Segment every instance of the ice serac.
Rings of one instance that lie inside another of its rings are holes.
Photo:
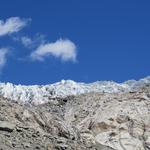
[[[111,81],[99,81],[92,83],[87,84],[85,83],[78,83],[71,80],[62,80],[61,82],[53,83],[55,84],[43,85],[33,85],[29,86],[21,85],[15,85],[11,83],[0,83],[0,96],[16,101],[25,103],[29,103],[37,105],[40,104],[48,102],[50,98],[59,97],[64,97],[72,95],[76,95],[93,92],[97,92],[104,93],[102,92],[109,93],[126,92],[131,91],[150,83],[150,77],[148,77],[138,81],[132,80],[122,83],[118,83]]]

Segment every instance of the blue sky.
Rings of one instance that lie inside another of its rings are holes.
[[[47,0],[15,0],[11,1],[5,0],[1,0],[0,8],[1,12],[0,19],[0,82],[11,82],[17,84],[46,84],[51,83],[65,79],[70,79],[83,82],[92,82],[98,80],[112,80],[120,82],[130,79],[138,79],[150,75],[150,1],[132,0],[121,1],[119,0],[112,1],[112,0]]]

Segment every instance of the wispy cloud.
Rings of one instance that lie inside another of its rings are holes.
[[[0,73],[1,71],[5,65],[7,61],[7,55],[9,51],[8,48],[0,48]]]
[[[44,43],[45,43],[45,38],[44,40],[45,36],[41,34],[36,34],[35,36],[31,38],[32,37],[26,36],[22,36],[19,40],[26,48],[30,48],[31,49],[32,48],[36,48],[40,45]]]
[[[0,20],[0,36],[2,36],[14,33],[19,31],[29,23],[27,22],[31,19],[21,19],[18,17],[10,17],[12,18],[8,18],[6,21]]]
[[[20,36],[16,35],[18,36],[13,36],[12,38],[15,42],[19,42],[21,44],[26,48],[31,49],[35,49],[40,45],[46,42],[45,38],[46,36],[42,34],[36,34],[36,35],[31,37],[26,35],[24,36]]]
[[[26,56],[22,56],[24,57],[18,60],[24,60],[28,59],[30,56],[30,60],[37,61],[43,61],[50,56],[52,56],[59,59],[64,62],[69,61],[76,62],[77,60],[77,49],[75,43],[68,39],[58,39],[57,41],[53,42],[47,42],[47,40],[45,38],[46,36],[42,34],[36,34],[35,36],[31,36],[33,37],[18,35],[19,34],[11,36],[14,41],[18,41],[19,42],[26,48],[33,50],[33,51]],[[17,17],[12,17],[5,20],[0,20],[0,37],[1,37],[12,34],[13,33],[19,32],[20,30],[28,24],[31,19],[24,19]],[[7,61],[7,53],[8,55],[11,51],[10,52],[8,48],[0,48],[0,74]]]
[[[30,47],[31,46],[33,42],[32,39],[26,36],[22,36],[24,37],[20,37],[22,38],[20,39],[22,43],[25,47]]]
[[[53,56],[57,58],[59,58],[63,61],[71,61],[75,62],[76,60],[77,52],[76,48],[77,49],[75,44],[71,41],[67,39],[63,40],[64,39],[60,39],[55,42],[51,43],[41,44],[36,50],[32,52],[30,56],[32,60],[36,60],[41,61],[45,60],[45,58],[49,56]]]

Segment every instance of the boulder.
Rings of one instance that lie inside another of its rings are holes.
[[[12,123],[7,121],[0,121],[0,130],[4,131],[11,132],[15,129],[15,124]]]

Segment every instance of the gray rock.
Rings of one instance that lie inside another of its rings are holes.
[[[0,121],[0,130],[4,131],[11,132],[15,129],[15,124],[12,123],[7,121]]]
[[[50,99],[50,102],[46,104],[35,106],[31,106],[19,104],[1,97],[0,102],[0,149],[7,150],[55,150],[125,150],[148,150],[150,146],[150,98],[144,97],[150,90],[150,86],[146,86],[134,92],[120,93],[92,93],[75,96],[71,96],[64,99],[60,98]]]

